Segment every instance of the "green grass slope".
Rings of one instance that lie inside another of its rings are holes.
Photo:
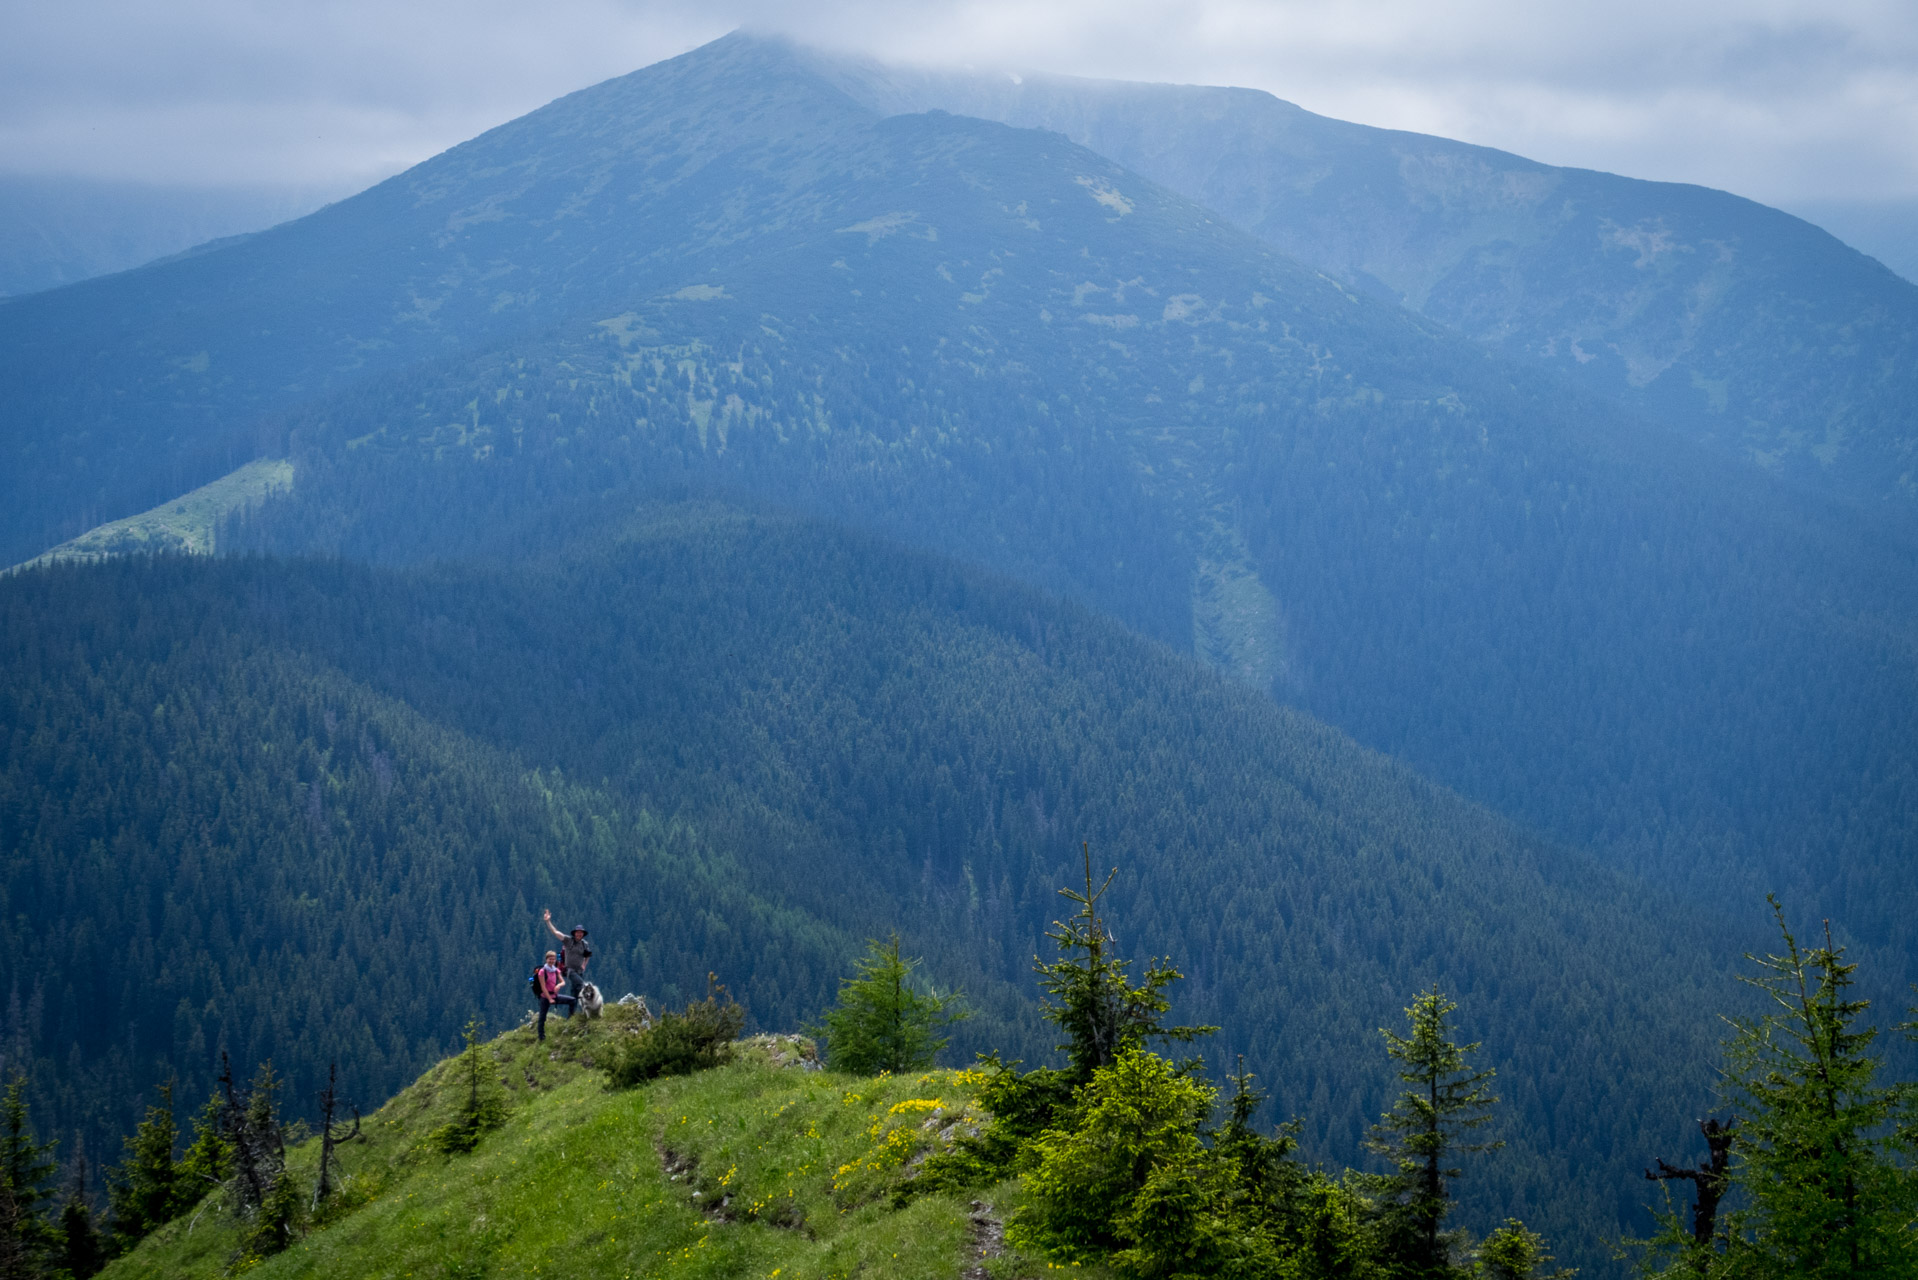
[[[971,1072],[943,1070],[871,1081],[808,1069],[809,1045],[792,1037],[762,1036],[743,1042],[729,1066],[616,1093],[589,1064],[632,1029],[631,1011],[614,1007],[598,1022],[575,1018],[540,1046],[526,1028],[498,1037],[482,1050],[510,1100],[511,1118],[467,1156],[443,1156],[425,1141],[455,1104],[451,1060],[431,1070],[364,1121],[365,1141],[340,1148],[347,1181],[336,1205],[298,1244],[247,1273],[261,1277],[366,1277],[592,1276],[612,1280],[780,1277],[789,1280],[870,1275],[949,1278],[979,1263],[983,1227],[1016,1204],[1016,1185],[995,1189],[979,1209],[969,1199],[927,1194],[896,1210],[886,1193],[903,1168],[941,1145],[941,1134],[977,1118]],[[167,1226],[105,1272],[107,1280],[224,1278],[239,1249],[239,1228],[216,1192],[196,1213]],[[985,1264],[993,1277],[1027,1276],[1045,1268],[993,1249]],[[290,1151],[289,1163],[311,1187],[317,1142]]]
[[[276,493],[292,487],[294,466],[282,459],[257,459],[214,481],[148,511],[101,525],[26,562],[27,566],[70,560],[91,560],[113,555],[163,553],[212,554],[219,527]]]

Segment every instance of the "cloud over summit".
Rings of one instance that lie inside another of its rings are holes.
[[[1328,115],[1503,147],[1546,161],[1723,187],[1770,202],[1918,198],[1918,7],[1889,0],[1830,5],[1798,0],[1632,0],[1548,6],[1517,0],[1470,0],[1443,6],[1400,0],[1337,4],[1291,0],[941,0],[908,6],[867,0],[626,0],[562,0],[540,5],[492,0],[422,0],[399,7],[365,0],[179,0],[168,6],[109,0],[51,6],[8,0],[0,56],[0,170],[74,173],[169,182],[283,182],[351,187],[394,171],[566,92],[683,51],[741,25],[887,58],[1120,78],[1255,86]]]

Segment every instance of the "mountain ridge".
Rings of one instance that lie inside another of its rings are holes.
[[[1918,386],[1918,286],[1792,214],[1704,186],[1628,179],[1599,171],[1553,166],[1488,147],[1326,118],[1258,90],[1086,80],[1043,74],[999,76],[886,66],[861,58],[809,53],[813,66],[880,111],[947,109],[1056,131],[1205,205],[1274,246],[1352,285],[1399,301],[1504,353],[1545,363],[1694,437],[1812,488],[1845,495],[1901,527],[1910,528],[1918,446],[1900,409]]]

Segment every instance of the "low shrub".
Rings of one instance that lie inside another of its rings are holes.
[[[922,1194],[965,1192],[994,1185],[1020,1171],[1020,1159],[1035,1138],[1056,1125],[1071,1107],[1075,1087],[1068,1073],[1043,1067],[1021,1074],[1018,1062],[1003,1063],[996,1054],[981,1056],[980,1066],[986,1077],[976,1095],[979,1105],[992,1117],[977,1134],[959,1137],[950,1148],[932,1155],[924,1163],[917,1176],[903,1183],[893,1194],[896,1205]]]
[[[691,1003],[681,1012],[664,1014],[653,1028],[641,1034],[611,1060],[607,1068],[611,1084],[619,1088],[633,1087],[663,1076],[683,1075],[719,1066],[730,1059],[732,1044],[744,1027],[745,1009],[731,999],[724,987],[714,984],[705,1000]]]

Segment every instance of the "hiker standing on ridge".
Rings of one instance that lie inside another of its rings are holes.
[[[567,977],[569,994],[576,999],[580,996],[585,980],[585,968],[593,952],[587,941],[588,930],[583,926],[575,926],[569,935],[561,933],[552,923],[550,910],[544,910],[543,915],[544,923],[553,936],[562,940],[561,957],[561,971]]]
[[[565,1006],[568,1019],[577,1004],[575,997],[563,993],[564,978],[557,964],[557,953],[549,950],[545,956],[544,963],[534,976],[534,988],[538,1006],[537,1037],[542,1043],[545,1038],[545,1024],[549,1009],[556,1004]]]

